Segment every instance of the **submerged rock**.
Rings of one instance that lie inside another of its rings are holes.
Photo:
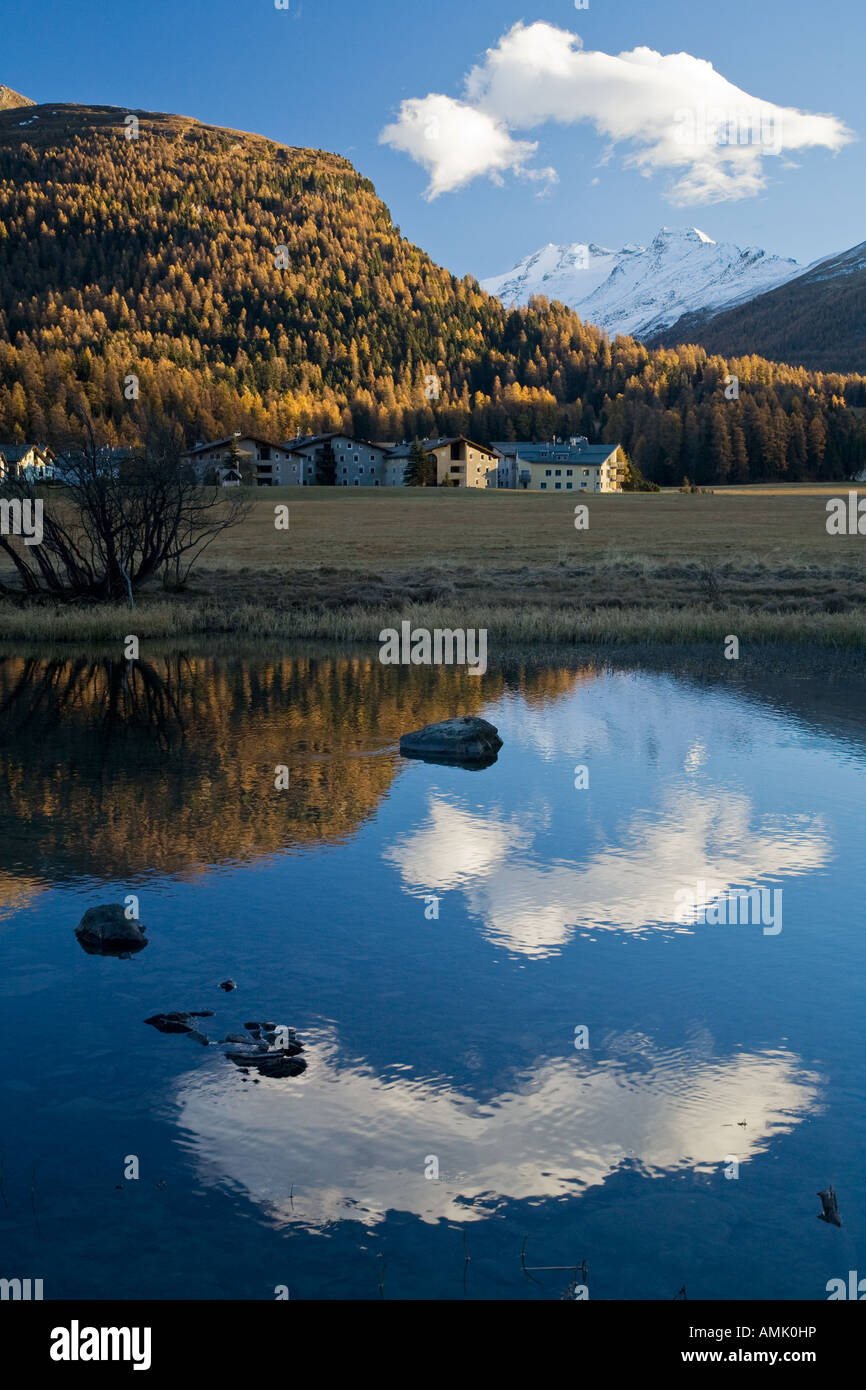
[[[234,991],[237,987],[236,982],[230,979],[221,982],[219,988],[226,992]]]
[[[79,943],[87,953],[124,957],[142,950],[148,943],[145,927],[137,920],[127,918],[124,906],[120,904],[107,904],[89,908],[74,931]]]
[[[432,724],[400,737],[400,752],[403,756],[421,759],[425,761],[478,768],[495,763],[502,741],[495,726],[480,717],[465,716]]]
[[[823,1220],[838,1227],[843,1226],[839,1215],[836,1195],[833,1186],[829,1184],[827,1189],[818,1192],[822,1205],[823,1210],[818,1219]]]
[[[164,1033],[197,1033],[197,1029],[192,1025],[191,1020],[200,1018],[213,1017],[213,1011],[201,1011],[199,1012],[178,1012],[157,1014],[147,1019],[145,1023]],[[199,1039],[204,1035],[198,1034]]]

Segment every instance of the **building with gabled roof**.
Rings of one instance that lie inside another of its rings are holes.
[[[436,486],[451,486],[484,489],[497,486],[498,457],[494,451],[463,436],[451,436],[420,441],[423,451],[436,460]],[[412,443],[401,445],[390,453],[395,462],[401,458],[406,462],[411,455]]]
[[[291,451],[288,447],[254,435],[236,432],[217,440],[200,443],[183,454],[182,458],[194,467],[197,477],[201,480],[212,474],[221,482],[220,475],[228,470],[237,471],[238,454],[249,460],[249,469],[259,486],[281,486],[302,485],[304,481],[304,457]]]
[[[299,436],[284,445],[307,459],[305,482],[310,485],[315,484],[322,468],[333,470],[335,485],[377,487],[387,485],[385,462],[389,453],[389,447],[363,439],[356,439],[343,432],[331,432],[317,435]]]
[[[0,481],[18,479],[31,483],[54,478],[56,458],[52,450],[46,446],[36,444],[0,443]]]

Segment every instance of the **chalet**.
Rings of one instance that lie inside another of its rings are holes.
[[[625,454],[620,444],[590,444],[584,437],[573,437],[568,440],[539,443],[512,441],[497,442],[492,446],[498,456],[497,487],[535,490],[589,492],[593,493],[621,491],[625,468]]]
[[[454,486],[484,489],[497,486],[498,457],[494,451],[478,444],[464,436],[424,440],[421,445],[428,454],[436,459],[436,486]]]
[[[15,479],[32,483],[53,479],[55,475],[55,456],[49,448],[35,444],[10,444],[0,443],[0,482]]]
[[[225,485],[223,474],[237,473],[242,482],[245,468],[259,486],[302,485],[304,460],[302,456],[295,454],[286,446],[278,445],[258,437],[237,432],[220,440],[198,444],[181,457],[193,466],[199,479],[203,481],[214,474],[221,485]]]
[[[377,487],[387,485],[385,463],[389,450],[387,446],[360,439],[355,439],[344,433],[335,432],[309,436],[301,436],[288,442],[284,447],[291,450],[306,460],[303,481],[304,485],[315,485],[323,469],[332,471],[336,486],[358,486]]]

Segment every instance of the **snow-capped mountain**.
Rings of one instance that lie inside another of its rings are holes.
[[[844,251],[821,259],[791,279],[751,299],[715,312],[686,314],[669,328],[647,340],[649,346],[674,346],[685,342],[701,344],[710,352],[731,357],[753,352],[767,359],[800,365],[815,371],[866,373],[866,241]]]
[[[648,338],[677,321],[685,313],[734,307],[786,282],[803,271],[804,266],[754,247],[743,249],[730,242],[717,242],[695,227],[675,229],[663,227],[648,248],[631,243],[616,251],[590,244],[549,245],[520,262],[511,272],[481,281],[483,288],[509,305],[526,303],[533,294],[561,300],[577,311],[583,319],[609,332]]]

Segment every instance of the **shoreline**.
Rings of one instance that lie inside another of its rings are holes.
[[[169,643],[199,639],[241,638],[256,644],[275,642],[379,643],[380,632],[408,620],[416,628],[486,629],[492,655],[494,647],[565,648],[588,646],[601,648],[720,645],[732,634],[744,644],[866,651],[866,608],[853,608],[845,612],[817,611],[795,605],[780,612],[743,605],[684,604],[679,607],[619,604],[567,609],[558,604],[539,604],[516,610],[509,606],[462,602],[279,609],[243,602],[232,604],[209,597],[176,595],[169,599],[141,599],[134,609],[119,603],[64,606],[0,601],[0,647],[17,649],[34,643],[71,647],[83,644],[121,644],[129,633],[149,642]]]
[[[407,489],[401,494],[303,488],[291,501],[291,531],[275,530],[274,507],[289,489],[261,489],[243,523],[219,537],[182,592],[170,592],[156,579],[141,587],[133,609],[124,601],[31,599],[9,587],[0,596],[0,643],[118,643],[129,633],[151,641],[230,638],[264,641],[377,641],[380,632],[409,620],[417,628],[486,629],[490,645],[603,646],[720,643],[733,634],[742,642],[866,650],[866,556],[861,535],[828,535],[824,492],[737,495],[621,494],[590,498],[590,528],[576,530],[570,502],[544,494],[490,496],[466,490]],[[0,565],[0,580],[14,581],[12,566]]]

